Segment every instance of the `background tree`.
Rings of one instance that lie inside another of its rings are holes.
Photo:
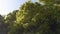
[[[0,15],[0,34],[7,34],[6,27],[6,25],[4,21],[4,17]]]

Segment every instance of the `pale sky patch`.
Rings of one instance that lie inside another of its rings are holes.
[[[27,0],[0,0],[0,14],[2,15],[6,15],[11,12],[15,10],[19,9],[20,5],[24,3],[25,2],[27,2]],[[33,0],[33,3],[35,1],[36,3],[36,0]]]

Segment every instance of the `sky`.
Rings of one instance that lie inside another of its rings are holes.
[[[0,0],[0,14],[2,15],[6,15],[14,10],[18,10],[22,3],[23,4],[25,2],[27,2],[27,0]],[[38,0],[33,0],[31,1],[36,2]]]

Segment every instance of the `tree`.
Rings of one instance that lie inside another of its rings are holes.
[[[0,34],[7,34],[6,27],[6,25],[4,21],[4,17],[0,15]]]
[[[11,26],[8,27],[10,27],[9,34],[29,34],[27,33],[32,34],[60,34],[60,30],[59,32],[60,28],[59,29],[60,25],[60,11],[59,13],[60,9],[60,6],[54,5],[55,4],[55,0],[54,1],[52,0],[46,1],[48,0],[40,0],[41,2],[44,1],[45,5],[42,5],[38,2],[32,3],[31,1],[29,2],[24,3],[20,8],[17,13],[16,11],[15,13],[15,11],[12,13],[8,14],[7,18],[6,19],[7,23]]]
[[[12,30],[14,25],[16,21],[15,22],[16,18],[16,12],[18,12],[18,10],[14,10],[11,14],[10,12],[5,19],[5,22],[7,26],[8,31],[9,33],[11,29],[12,32],[14,30]]]

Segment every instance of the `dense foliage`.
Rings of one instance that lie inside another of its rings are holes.
[[[1,25],[0,26],[2,25],[2,28],[1,26],[2,29],[0,31],[6,32],[3,34],[7,33],[5,34],[60,34],[60,0],[55,1],[57,0],[48,0],[50,1],[46,0],[39,0],[41,2],[37,2],[34,3],[30,1],[27,2],[22,5],[21,6],[19,10],[15,10],[11,13],[8,14],[6,18],[5,18],[1,16],[3,18],[0,19],[1,21],[0,20]],[[44,5],[42,5],[39,3],[42,2],[44,2]],[[4,26],[4,30],[3,28]],[[2,33],[0,32],[2,34],[4,33]],[[3,23],[4,24],[2,24],[2,23]]]

